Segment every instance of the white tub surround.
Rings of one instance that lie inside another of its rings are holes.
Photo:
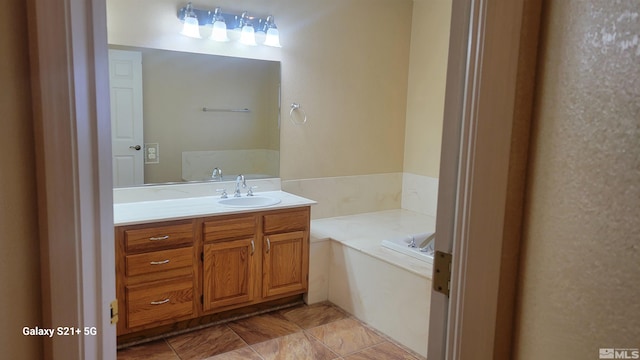
[[[318,219],[397,209],[405,209],[435,217],[437,206],[438,178],[408,173],[384,173],[378,174],[291,180],[282,181],[283,190],[301,196],[316,199],[319,204],[312,209],[312,219]]]
[[[309,279],[308,285],[309,289],[304,298],[305,303],[312,304],[323,302],[328,300],[329,288],[329,269],[331,258],[331,239],[319,239],[315,238],[311,234],[310,239]],[[311,229],[314,229],[312,224]]]
[[[398,209],[338,217],[312,220],[311,227],[311,262],[308,303],[329,300],[417,353],[426,356],[427,348],[432,265],[422,261],[381,246],[383,239],[430,231],[435,229],[435,218],[421,213]]]
[[[403,173],[402,182],[402,195],[401,208],[421,213],[435,217],[437,210],[438,185],[439,183],[437,178],[409,173]]]
[[[366,323],[419,354],[426,357],[427,353],[430,299],[431,280],[416,275],[337,242],[331,242],[331,251],[329,301],[344,309]]]
[[[114,204],[114,222],[115,226],[138,224],[152,222],[184,219],[198,217],[253,212],[257,210],[271,210],[313,205],[315,201],[281,191],[268,191],[264,192],[255,192],[255,196],[264,196],[279,199],[279,203],[267,207],[247,208],[230,207],[218,203],[221,195],[180,198],[122,203]],[[233,192],[228,191],[232,198]]]
[[[239,174],[253,174],[257,176],[271,177],[278,176],[279,170],[279,151],[266,149],[247,149],[245,150],[228,150],[206,151],[188,151],[182,152],[182,179],[186,181],[200,181],[210,179],[214,168],[222,169],[224,176],[236,176]]]
[[[371,212],[395,209],[401,208],[402,173],[384,173],[378,174],[293,180],[282,181],[282,189],[293,194],[318,200],[318,204],[312,208],[312,219],[317,219]]]

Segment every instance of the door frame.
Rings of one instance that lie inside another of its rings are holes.
[[[436,250],[452,254],[450,297],[432,290],[430,312],[428,359],[511,359],[511,349],[524,190],[526,177],[526,166],[535,78],[535,64],[541,1],[453,0],[440,172],[436,229]]]
[[[104,0],[29,0],[29,15],[34,118],[36,139],[43,301],[43,326],[98,326],[98,336],[55,337],[45,340],[45,359],[115,359],[116,343],[115,326],[109,324],[109,302],[115,298],[111,158],[106,21],[106,4]],[[453,0],[450,54],[448,69],[437,225],[440,240],[436,248],[454,253],[451,300],[439,294],[433,294],[430,327],[429,359],[493,359],[501,265],[500,254],[504,244],[503,228],[509,185],[508,177],[520,30],[524,0]],[[436,336],[438,329],[443,333],[447,336]]]
[[[115,299],[115,256],[113,218],[113,199],[111,167],[111,136],[106,17],[106,2],[102,0],[28,0],[28,11],[32,96],[36,157],[42,300],[42,328],[74,327],[80,329],[81,335],[44,337],[44,359],[116,359],[116,328],[111,322],[110,302]],[[83,335],[86,327],[89,335]]]

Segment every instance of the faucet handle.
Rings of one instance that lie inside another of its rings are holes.
[[[226,190],[226,189],[221,188],[223,189],[216,189],[216,192],[221,192],[221,198],[224,198],[222,199],[228,198],[228,196]]]
[[[223,180],[222,174],[222,170],[220,168],[216,167],[212,170],[212,174],[211,177],[215,180],[223,181],[221,180]]]
[[[253,189],[258,188],[258,186],[250,186],[247,192],[246,196],[254,196],[253,191]]]

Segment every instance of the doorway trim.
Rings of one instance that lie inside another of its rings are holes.
[[[450,298],[432,290],[429,332],[428,359],[510,359],[520,238],[530,119],[535,81],[535,61],[541,1],[536,0],[453,0],[448,70],[438,200],[436,250],[453,254]],[[531,56],[532,60],[523,60],[522,56]]]
[[[38,196],[38,222],[40,233],[40,248],[43,316],[41,328],[73,327],[81,332],[72,336],[59,335],[44,339],[44,359],[116,359],[116,326],[111,324],[110,303],[115,297],[115,263],[113,227],[112,189],[106,18],[106,2],[102,0],[29,0],[28,5],[29,35]]]

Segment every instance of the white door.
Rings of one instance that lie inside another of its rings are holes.
[[[114,186],[118,187],[144,184],[144,158],[143,125],[142,71],[141,53],[134,51],[115,50],[109,49],[109,67],[111,110],[113,182]]]

